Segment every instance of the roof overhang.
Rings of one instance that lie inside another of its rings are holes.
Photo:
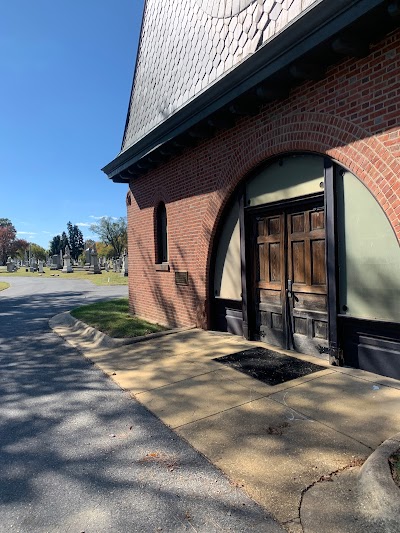
[[[102,169],[113,182],[126,183],[159,165],[188,146],[192,146],[200,139],[210,137],[216,129],[230,127],[237,116],[256,113],[261,104],[281,98],[286,98],[291,88],[308,79],[322,79],[326,68],[348,56],[361,57],[368,54],[369,45],[397,27],[400,20],[400,0],[336,0],[332,2],[322,0],[314,8],[301,16],[252,55],[159,125],[136,143],[120,154]]]

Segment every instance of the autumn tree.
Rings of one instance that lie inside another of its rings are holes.
[[[15,250],[14,255],[23,261],[25,254],[29,247],[29,243],[26,240],[22,239],[16,239],[14,242],[14,248]]]
[[[46,259],[46,250],[38,244],[32,243],[30,245],[30,252],[32,257],[33,255],[36,259],[45,261]]]
[[[11,221],[7,218],[0,218],[0,227],[11,227],[15,229]]]
[[[19,256],[21,259],[25,250],[28,246],[28,242],[23,239],[17,239],[16,236],[17,231],[12,223],[9,219],[5,218],[0,218],[0,264],[5,264],[9,256],[14,257]]]
[[[118,257],[122,255],[123,251],[127,246],[127,224],[125,216],[117,219],[114,219],[110,217],[104,217],[99,220],[99,222],[90,226],[91,231],[99,236],[101,241],[106,245],[110,245],[112,248],[114,257]]]
[[[102,242],[99,241],[95,243],[96,245],[97,252],[99,257],[105,257],[108,259],[112,258],[114,255],[114,250],[111,245],[107,245]]]

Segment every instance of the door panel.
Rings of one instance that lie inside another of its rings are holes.
[[[320,207],[315,207],[287,214],[287,238],[288,246],[287,269],[287,278],[293,281],[292,294],[289,298],[289,304],[290,322],[292,326],[292,341],[294,349],[300,352],[320,356],[319,346],[328,347],[327,322],[327,294],[325,248],[325,222],[324,209]]]
[[[284,214],[256,218],[257,273],[256,286],[256,326],[258,338],[273,345],[283,347],[285,342],[284,329],[284,319],[282,311],[285,275],[284,262]]]
[[[259,216],[255,219],[256,245],[256,278],[255,283],[256,301],[256,336],[267,343],[282,347],[291,347],[297,351],[320,356],[319,346],[328,347],[326,266],[325,251],[325,216],[323,207],[312,207],[282,210],[278,213]],[[288,292],[288,280],[291,280],[292,292]]]

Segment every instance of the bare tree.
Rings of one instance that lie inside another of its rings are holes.
[[[104,217],[99,220],[99,222],[90,226],[91,231],[99,236],[101,241],[106,245],[110,245],[113,249],[116,258],[122,255],[123,251],[127,246],[127,223],[125,217],[121,217],[116,220],[110,217]]]

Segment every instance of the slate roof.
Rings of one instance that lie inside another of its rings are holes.
[[[125,131],[121,151],[123,152],[136,143],[237,66],[244,61],[283,30],[289,31],[290,23],[324,0],[146,0],[134,79]]]

